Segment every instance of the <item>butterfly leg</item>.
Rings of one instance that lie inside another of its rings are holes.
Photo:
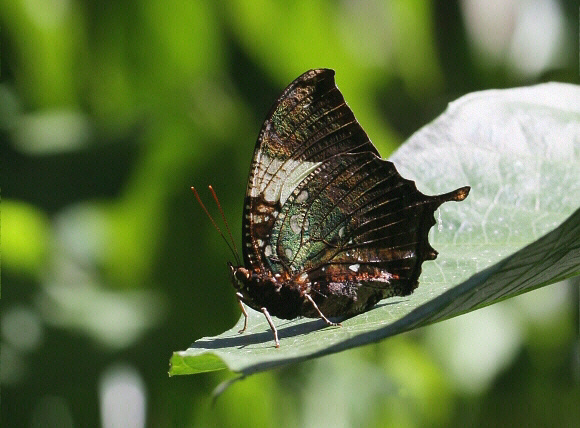
[[[335,323],[330,321],[320,310],[310,295],[306,294],[305,295],[306,297],[310,302],[319,315],[321,319],[322,319],[330,326],[342,326],[341,323]]]
[[[244,325],[242,329],[238,331],[238,333],[242,333],[246,330],[248,322],[248,314],[242,302],[241,297],[242,297],[241,293],[236,293],[236,297],[237,295],[239,305],[245,318],[244,321]]]
[[[265,316],[271,328],[274,335],[275,341],[275,347],[278,348],[280,347],[277,330],[271,318],[269,313],[265,307],[262,307],[261,310]]]

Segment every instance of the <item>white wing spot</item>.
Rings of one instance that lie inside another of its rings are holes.
[[[295,234],[299,234],[301,231],[300,217],[299,215],[295,215],[290,218],[290,225],[291,229]]]
[[[360,267],[360,264],[354,264],[349,266],[349,269],[354,272],[357,273]]]
[[[309,195],[308,194],[307,190],[302,190],[298,195],[296,198],[296,201],[300,203],[305,202],[308,198]]]

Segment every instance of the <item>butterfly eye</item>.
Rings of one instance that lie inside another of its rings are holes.
[[[243,267],[238,267],[235,271],[234,275],[236,279],[242,282],[247,281],[250,279],[251,275],[249,270]]]

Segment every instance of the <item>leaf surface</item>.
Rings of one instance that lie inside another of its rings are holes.
[[[243,323],[243,315],[233,328],[217,336],[200,338],[187,350],[173,353],[169,375],[191,374],[227,368],[245,375],[375,342],[390,336],[452,317],[561,280],[580,274],[580,86],[551,83],[524,88],[485,91],[467,95],[450,104],[446,112],[412,136],[391,158],[403,177],[415,180],[419,189],[425,194],[440,194],[468,184],[472,187],[469,197],[461,203],[445,203],[437,213],[438,224],[430,230],[430,243],[440,254],[435,261],[424,263],[419,286],[411,296],[385,299],[369,311],[341,322],[343,327],[327,327],[322,320],[303,318],[289,321],[274,318],[280,337],[280,349],[275,348],[271,330],[263,315],[249,309],[249,326],[244,334],[237,334]]]

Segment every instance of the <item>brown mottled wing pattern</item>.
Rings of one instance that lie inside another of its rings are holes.
[[[325,314],[332,316],[335,311],[344,314],[360,312],[361,308],[342,308],[324,307],[324,297],[338,292],[349,294],[349,305],[359,297],[369,305],[384,297],[409,294],[416,287],[423,260],[435,259],[437,252],[428,244],[427,233],[435,222],[433,213],[444,201],[465,199],[469,188],[463,188],[444,195],[426,196],[419,192],[413,182],[402,178],[392,163],[381,159],[335,85],[333,70],[311,70],[294,81],[276,102],[262,129],[255,149],[245,202],[243,230],[244,236],[244,260],[247,267],[262,272],[278,273],[303,284],[307,274],[311,293]],[[360,295],[360,287],[368,287],[371,298]]]
[[[244,208],[243,231],[244,246],[243,250],[245,266],[257,269],[272,269],[271,263],[267,259],[273,249],[266,244],[276,217],[291,192],[303,178],[312,173],[320,162],[341,153],[369,152],[379,154],[357,121],[334,82],[334,70],[320,69],[306,72],[289,85],[275,103],[265,121],[257,141],[250,170]]]

